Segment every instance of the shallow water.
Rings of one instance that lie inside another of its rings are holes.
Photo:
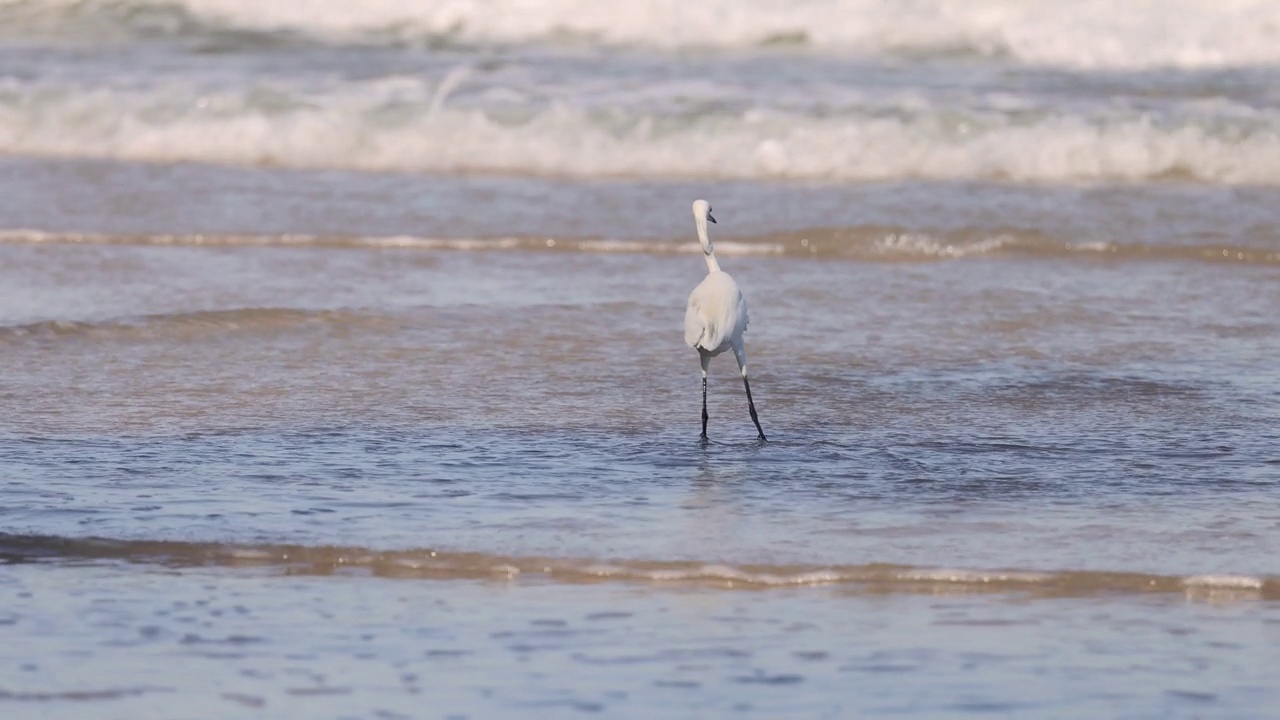
[[[0,339],[7,365],[3,430],[6,584],[32,597],[12,611],[9,702],[20,712],[164,714],[176,697],[221,715],[257,708],[273,716],[433,712],[559,716],[569,709],[690,715],[759,711],[784,714],[1032,712],[1249,713],[1276,700],[1268,679],[1280,568],[1276,563],[1277,393],[1277,267],[1200,261],[1002,256],[884,263],[742,255],[724,257],[753,304],[748,349],[768,444],[755,441],[731,360],[713,362],[710,446],[697,442],[698,364],[678,342],[682,293],[698,279],[700,260],[686,253],[152,245],[145,242],[40,242],[0,245],[10,314]],[[880,668],[910,679],[867,694],[848,689]],[[38,599],[65,585],[73,593],[49,605]],[[1048,680],[1016,691],[1028,672]]]
[[[950,717],[986,714],[1148,716],[1262,716],[1275,700],[1276,627],[1274,611],[1253,601],[1189,602],[1180,596],[1115,596],[1039,599],[965,592],[863,594],[833,587],[744,592],[615,583],[568,585],[559,582],[458,579],[438,583],[339,575],[326,577],[268,576],[249,570],[172,569],[87,562],[64,566],[39,563],[10,566],[4,577],[17,598],[7,609],[11,642],[0,653],[20,691],[5,694],[11,717],[34,717],[55,709],[59,717],[101,717],[105,709],[130,717],[168,717],[177,704],[200,717],[419,717],[489,716],[560,717],[586,712],[692,717],[752,714],[821,717],[896,713]]]
[[[624,21],[547,3],[523,25],[368,5],[357,11],[190,0],[179,3],[0,3],[0,589],[0,714],[4,717],[268,717],[723,716],[1266,716],[1275,705],[1280,623],[1280,201],[1273,45],[1254,37],[1267,12],[1240,21],[1188,0],[1151,36],[1142,11],[1080,6],[1083,31],[992,2],[983,16],[930,5],[816,3],[805,13],[723,7],[724,36],[700,43],[647,16]],[[714,205],[716,254],[748,298],[751,385],[769,441],[757,443],[733,360],[712,361],[710,443],[699,443],[699,364],[680,339],[686,293],[705,275],[687,206],[702,195]],[[872,36],[840,17],[874,17]]]

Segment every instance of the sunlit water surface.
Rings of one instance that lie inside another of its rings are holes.
[[[1265,717],[1280,705],[1280,191],[1276,54],[1267,7],[1232,16],[1208,0],[1150,8],[1088,2],[1031,12],[997,1],[976,13],[929,3],[699,3],[669,25],[633,7],[583,13],[578,2],[485,10],[199,0],[61,3],[0,3],[0,609],[0,718],[665,717],[771,716]],[[700,443],[698,357],[680,342],[685,297],[705,272],[687,208],[696,196],[712,201],[717,256],[747,294],[751,385],[769,441],[757,443],[733,357],[716,358],[710,377],[710,443]]]

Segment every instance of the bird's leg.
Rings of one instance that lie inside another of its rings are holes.
[[[709,417],[707,410],[707,383],[708,369],[710,356],[705,353],[700,353],[700,357],[702,372],[702,411],[701,415],[702,425],[701,438],[704,442],[708,439],[707,430],[707,425]]]
[[[748,402],[750,416],[758,431],[758,439],[763,441],[767,439],[761,427],[751,393],[748,377],[745,353],[744,349],[735,345],[733,350],[740,369]]]
[[[706,405],[707,391],[707,377],[704,371],[702,379],[702,398],[703,396],[701,419],[702,423],[701,438],[704,441],[708,439],[707,430],[707,426],[709,418]]]
[[[742,375],[748,401],[750,416],[758,431],[758,439],[763,441],[767,439],[761,427],[758,417],[756,409],[753,402],[748,379],[745,370]]]

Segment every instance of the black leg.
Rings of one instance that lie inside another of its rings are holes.
[[[757,412],[752,397],[748,379],[744,373],[743,379],[749,406],[749,411],[751,418],[759,433],[758,440],[767,440],[759,422]]]
[[[702,380],[702,412],[701,416],[702,422],[701,440],[708,440],[707,427],[709,417],[707,410],[707,378],[704,373]]]

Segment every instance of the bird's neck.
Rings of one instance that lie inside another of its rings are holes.
[[[698,217],[696,223],[696,228],[701,248],[703,249],[709,273],[719,272],[720,268],[714,254],[713,247],[708,237],[706,223],[705,219]]]

